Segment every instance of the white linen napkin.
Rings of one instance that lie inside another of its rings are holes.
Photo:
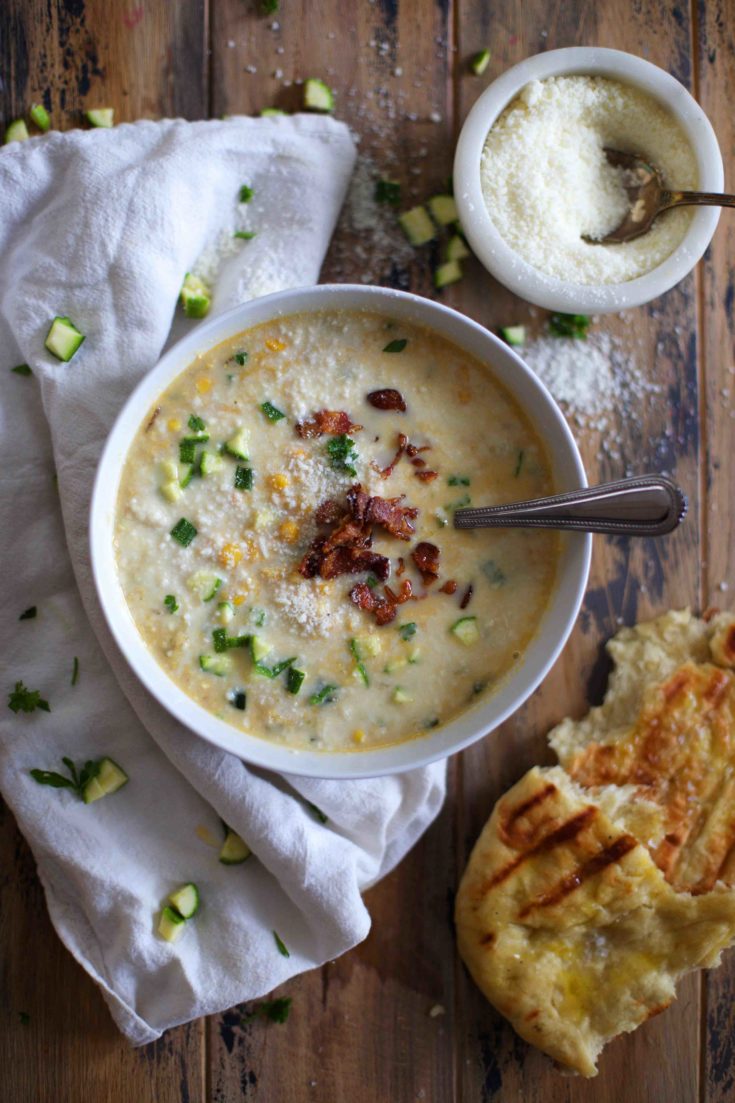
[[[100,986],[120,1029],[135,1045],[152,1041],[169,1027],[262,995],[291,976],[336,957],[366,937],[370,921],[360,893],[395,865],[438,813],[444,794],[444,764],[396,777],[344,783],[273,776],[219,752],[179,725],[140,685],[115,647],[95,598],[88,555],[88,505],[97,462],[110,425],[135,383],[156,363],[168,334],[184,272],[230,250],[234,228],[255,229],[254,240],[238,244],[223,264],[214,299],[216,310],[262,293],[315,282],[354,163],[354,146],[346,127],[328,118],[298,116],[285,119],[139,122],[104,131],[53,133],[0,151],[0,429],[4,458],[0,487],[0,639],[4,694],[20,679],[50,702],[51,712],[15,713],[0,704],[0,788],[32,848],[54,924],[64,944]],[[29,775],[30,768],[60,770],[63,754],[79,763],[105,754],[120,762],[131,779],[121,792],[87,807],[72,792],[39,786]],[[160,908],[170,890],[191,879],[199,885],[203,907],[174,946],[155,933]],[[70,364],[59,363],[43,347],[53,316],[69,315],[87,339]],[[241,866],[223,867],[211,842],[221,837],[220,817],[247,840],[255,855]],[[255,189],[251,204],[238,206],[238,190],[245,182]],[[33,379],[9,371],[21,361],[32,366]],[[319,823],[305,801],[319,806],[329,823]],[[79,682],[71,685],[73,657],[79,660]],[[33,604],[37,618],[17,620]],[[275,930],[291,955],[278,952]]]

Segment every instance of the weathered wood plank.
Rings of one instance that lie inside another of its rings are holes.
[[[84,110],[104,106],[114,106],[116,121],[131,121],[144,117],[182,116],[189,119],[208,115],[208,86],[206,0],[187,0],[187,4],[169,4],[161,0],[59,0],[58,4],[37,0],[6,0],[2,10],[3,32],[0,36],[0,117],[5,121],[25,113],[32,102],[42,102],[51,114],[54,129],[69,129],[82,124]]]
[[[204,1103],[203,1022],[172,1030],[156,1044],[133,1050],[116,1029],[100,993],[57,938],[51,926],[33,858],[5,805],[0,801],[0,974],[3,979],[0,995],[0,1079],[8,1103],[33,1103],[44,1100],[93,1100],[97,1103],[118,1103],[129,1099],[140,1103]]]
[[[456,880],[450,810],[446,812],[400,869],[366,896],[374,925],[367,942],[340,960],[283,988],[294,998],[293,1013],[285,1027],[257,1024],[240,1031],[235,1011],[210,1022],[212,1103],[228,1103],[244,1091],[247,1098],[271,1099],[274,1092],[293,1103],[319,1098],[320,1103],[385,1099],[403,1101],[422,1098],[449,1101],[452,1097],[452,1018],[455,960],[447,897]],[[442,188],[450,172],[453,143],[448,77],[451,28],[448,4],[383,3],[351,5],[325,0],[282,3],[278,16],[259,16],[240,0],[219,0],[213,11],[212,56],[213,113],[255,113],[269,105],[298,111],[302,94],[299,79],[320,76],[337,91],[337,117],[346,120],[361,137],[359,172],[367,183],[368,201],[372,194],[370,174],[374,171],[402,182],[405,206]],[[430,249],[414,254],[396,231],[376,245],[371,229],[348,218],[339,231],[322,278],[391,283],[424,292],[430,290]],[[447,1011],[433,1019],[428,1012],[437,1003]]]
[[[608,671],[599,647],[623,622],[630,623],[671,606],[700,603],[698,584],[699,545],[698,532],[699,460],[694,286],[692,277],[651,307],[625,312],[625,317],[606,317],[594,327],[610,332],[644,377],[660,386],[661,393],[649,396],[642,412],[619,410],[611,431],[620,458],[606,456],[596,435],[574,428],[591,482],[647,470],[672,470],[691,496],[693,508],[688,525],[664,543],[596,539],[589,590],[580,620],[561,660],[529,703],[499,732],[463,755],[463,787],[458,799],[460,854],[461,867],[497,796],[535,762],[553,760],[545,745],[545,733],[563,714],[584,712],[588,698],[599,700]],[[591,1083],[561,1077],[544,1057],[527,1047],[485,1003],[464,971],[458,995],[459,1047],[456,1060],[460,1100],[593,1101],[666,1099],[676,1103],[695,1098],[698,1087],[698,981],[681,984],[678,1004],[632,1036],[614,1043],[601,1059],[599,1077]],[[533,53],[562,46],[599,44],[640,53],[644,41],[648,58],[689,83],[689,16],[670,3],[651,2],[633,6],[615,3],[550,5],[541,1],[522,5],[502,2],[489,6],[461,0],[459,9],[458,104],[462,118],[486,84],[511,65]],[[532,310],[476,267],[454,292],[453,303],[490,327],[523,322],[535,331],[544,325],[545,312]],[[492,49],[492,63],[481,81],[468,73],[466,60],[485,45]],[[665,1063],[655,1059],[656,1052],[667,1054]]]
[[[735,477],[733,461],[735,457],[735,265],[735,222],[730,211],[725,210],[702,268],[701,296],[702,318],[702,349],[703,445],[706,462],[707,499],[704,520],[704,602],[723,608],[732,608],[735,592],[735,570],[730,552],[735,542]],[[694,46],[694,71],[699,100],[715,128],[725,163],[725,187],[732,191],[735,147],[735,124],[730,106],[735,95],[735,7],[731,0],[701,1],[695,5],[697,34]],[[718,970],[709,972],[703,979],[704,1027],[703,1099],[710,1103],[728,1103],[735,1095],[735,954],[730,950]]]

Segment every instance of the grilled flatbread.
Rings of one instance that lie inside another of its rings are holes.
[[[716,964],[722,949],[735,939],[735,893],[720,886],[700,897],[674,891],[645,848],[611,811],[630,804],[628,790],[604,791],[592,798],[557,767],[531,770],[499,800],[472,853],[457,896],[456,921],[460,953],[481,990],[522,1036],[565,1066],[586,1076],[596,1075],[596,1058],[606,1042],[619,1033],[630,1031],[674,1000],[676,980],[691,969]]]
[[[710,891],[717,881],[735,885],[735,640],[735,617],[724,613],[706,622],[686,610],[668,613],[646,624],[621,630],[607,647],[616,664],[604,703],[580,721],[564,720],[548,737],[567,773],[592,794],[601,786],[624,786],[632,806],[641,799],[658,806],[661,812],[660,829],[638,837],[647,843],[654,860],[674,888],[699,894]]]

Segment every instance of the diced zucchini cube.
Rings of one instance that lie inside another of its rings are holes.
[[[451,626],[450,630],[459,641],[466,646],[473,646],[479,641],[480,635],[476,616],[467,616],[459,619]]]
[[[521,346],[525,344],[526,334],[525,326],[519,325],[514,326],[502,327],[500,330],[501,335],[508,345],[513,346]]]
[[[178,464],[172,460],[165,460],[160,463],[160,471],[162,482],[168,482],[172,480],[178,480],[179,476]]]
[[[198,888],[194,883],[186,883],[169,895],[168,900],[172,907],[185,919],[189,919],[193,917],[199,909],[200,899]]]
[[[248,460],[249,440],[249,433],[243,428],[239,428],[230,439],[226,441],[224,447],[226,452],[236,458],[243,460]]]
[[[160,489],[162,495],[170,502],[176,502],[183,494],[181,483],[176,479],[161,484]]]
[[[200,668],[204,671],[219,677],[224,677],[230,672],[231,666],[231,660],[226,654],[218,654],[214,655],[204,654],[199,657]]]
[[[51,122],[49,114],[42,104],[32,104],[29,113],[31,119],[42,132],[48,132]]]
[[[271,652],[272,648],[263,638],[256,635],[251,635],[249,645],[250,651],[253,662],[260,662]]]
[[[203,318],[208,312],[211,305],[211,294],[209,288],[197,277],[187,272],[180,294],[180,298],[185,316],[192,318]]]
[[[202,601],[207,602],[213,599],[220,588],[222,584],[222,579],[217,576],[212,572],[204,570],[198,570],[187,578],[186,584],[189,589],[200,597]]]
[[[97,774],[89,780],[84,787],[83,794],[83,799],[86,804],[92,803],[101,798],[114,793],[125,785],[129,780],[128,776],[122,768],[110,758],[105,757],[99,761]]]
[[[172,943],[178,940],[183,932],[187,921],[173,908],[167,905],[163,908],[159,922],[158,929],[158,933],[167,941]]]
[[[399,686],[396,686],[393,691],[392,696],[393,702],[397,704],[405,704],[413,702],[413,698],[408,694],[406,690]]]
[[[219,853],[219,860],[222,864],[231,865],[243,864],[251,855],[251,851],[249,847],[245,842],[237,833],[228,828],[226,837]]]
[[[463,239],[459,234],[455,234],[448,241],[445,253],[445,259],[448,261],[459,261],[467,258],[471,255],[469,250]]]
[[[380,638],[376,633],[365,637],[361,637],[358,642],[361,653],[369,657],[374,657],[378,655],[382,648],[382,642]]]
[[[463,273],[460,265],[458,261],[452,260],[439,265],[435,271],[434,276],[434,284],[437,289],[440,289],[458,281],[462,278]]]
[[[105,108],[93,109],[86,111],[85,115],[87,120],[93,127],[104,128],[111,128],[114,124],[114,108]]]
[[[16,119],[9,123],[5,131],[4,140],[4,144],[8,144],[12,142],[23,141],[28,140],[30,136],[28,130],[26,123],[23,119]]]
[[[217,618],[220,624],[224,625],[230,623],[234,617],[234,607],[231,602],[228,601],[218,602],[217,609]]]
[[[483,74],[487,68],[490,60],[491,54],[489,49],[485,48],[474,55],[471,60],[471,68],[473,73],[478,76]]]
[[[333,112],[335,105],[335,96],[333,90],[322,80],[318,78],[310,78],[305,81],[304,88],[304,104],[306,108],[326,112]]]
[[[289,113],[285,111],[277,108],[271,107],[261,109],[260,114],[261,117],[271,117],[284,116]]]
[[[45,346],[55,357],[63,362],[69,362],[85,339],[68,316],[56,316],[50,327],[45,340]]]
[[[458,218],[458,213],[454,197],[446,194],[442,194],[431,197],[428,201],[428,206],[432,216],[438,224],[444,226],[456,221]]]
[[[216,453],[207,451],[203,451],[200,460],[200,472],[203,477],[207,477],[222,469],[223,463],[221,456]]]
[[[398,221],[411,244],[418,246],[425,244],[435,237],[435,227],[425,208],[419,205],[400,215]]]

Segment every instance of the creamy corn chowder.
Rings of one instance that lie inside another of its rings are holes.
[[[543,614],[554,582],[559,547],[555,533],[519,530],[457,531],[451,525],[455,509],[551,493],[552,475],[542,445],[522,410],[479,361],[430,331],[367,312],[326,311],[286,317],[255,327],[201,355],[163,393],[137,432],[126,459],[117,502],[115,543],[118,572],[131,614],[151,654],[193,700],[238,729],[290,747],[331,750],[370,748],[416,737],[453,718],[495,687],[521,657]]]

